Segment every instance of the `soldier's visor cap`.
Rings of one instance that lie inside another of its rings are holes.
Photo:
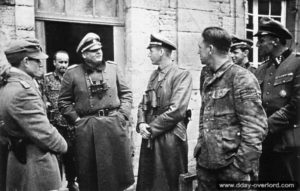
[[[235,35],[232,35],[232,41],[231,48],[230,50],[232,51],[236,49],[243,48],[251,49],[252,45],[253,47],[253,43],[252,41],[248,39],[244,39],[240,38]]]
[[[285,27],[279,22],[271,18],[265,17],[264,17],[260,19],[259,25],[259,29],[257,33],[253,36],[261,37],[260,36],[270,35],[278,37],[282,39],[292,39],[292,35],[286,27]]]
[[[91,50],[101,49],[102,47],[102,45],[100,41],[100,37],[97,34],[93,33],[89,32],[91,33],[86,34],[80,42],[76,50],[77,53],[83,53],[84,51]]]
[[[150,47],[155,47],[159,46],[167,48],[171,50],[176,50],[176,46],[172,41],[158,33],[154,34],[151,34],[150,37],[150,42],[147,48],[148,49],[152,48]]]
[[[4,52],[6,56],[8,61],[12,64],[14,64],[20,62],[23,58],[28,57],[35,59],[42,59],[40,60],[47,59],[48,57],[48,55],[42,52],[42,49],[38,41],[38,40],[31,38],[26,38],[22,39],[19,39],[11,41],[8,45],[8,47]]]

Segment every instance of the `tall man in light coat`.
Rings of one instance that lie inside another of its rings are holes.
[[[198,189],[202,191],[217,191],[218,187],[217,183],[224,181],[250,181],[250,175],[257,172],[259,159],[261,152],[262,142],[267,132],[267,118],[262,106],[261,94],[258,82],[254,75],[246,69],[233,63],[230,57],[229,52],[231,41],[231,37],[226,30],[218,27],[207,27],[202,33],[202,37],[199,43],[199,51],[201,62],[205,64],[211,72],[207,74],[201,89],[202,103],[200,113],[199,138],[194,152],[197,162]]]
[[[57,159],[55,153],[63,153],[67,151],[67,144],[63,137],[58,132],[50,123],[47,117],[46,108],[37,85],[33,78],[42,76],[42,69],[43,65],[40,59],[46,59],[48,56],[41,51],[41,47],[35,39],[19,39],[11,42],[5,52],[7,58],[12,66],[8,74],[4,80],[4,85],[0,89],[0,114],[3,124],[0,130],[5,132],[5,136],[9,141],[9,150],[7,162],[6,185],[6,190],[38,191],[45,190],[58,190],[61,186],[61,179]]]
[[[139,106],[138,111],[137,132],[141,133],[142,139],[139,166],[137,187],[137,191],[175,191],[179,189],[178,185],[179,175],[187,172],[187,137],[186,130],[188,121],[186,113],[192,90],[192,77],[189,71],[183,68],[178,66],[172,61],[171,56],[172,50],[176,50],[176,46],[170,40],[159,34],[152,34],[150,38],[149,55],[153,65],[159,66],[152,74],[148,83],[147,89]]]
[[[75,155],[78,171],[79,187],[81,191],[89,190],[94,191],[107,191],[105,190],[116,191],[124,190],[134,182],[133,171],[131,162],[130,145],[126,126],[130,114],[132,102],[132,92],[125,80],[122,72],[115,62],[103,60],[102,44],[98,35],[94,33],[87,33],[80,42],[77,48],[77,52],[82,56],[83,63],[69,67],[63,77],[60,94],[58,100],[58,106],[61,113],[69,123],[75,125]]]

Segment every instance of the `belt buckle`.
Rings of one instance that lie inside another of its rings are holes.
[[[104,109],[100,109],[102,110],[98,110],[98,115],[101,116],[105,116],[105,112]]]

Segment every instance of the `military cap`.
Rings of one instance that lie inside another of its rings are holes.
[[[8,47],[4,52],[6,56],[8,61],[13,65],[19,63],[23,58],[28,57],[35,59],[47,59],[48,57],[48,55],[42,52],[42,49],[38,41],[38,40],[31,38],[26,38],[22,39],[12,40],[8,45]]]
[[[151,34],[150,37],[150,42],[147,48],[148,49],[155,46],[160,46],[165,47],[171,50],[176,50],[176,46],[172,41],[158,33],[154,34]]]
[[[288,30],[288,29],[284,27],[281,23],[271,18],[265,17],[264,17],[260,19],[259,25],[259,29],[257,33],[253,36],[258,36],[271,35],[284,39],[292,39],[292,35]]]
[[[252,47],[253,43],[251,40],[247,39],[243,39],[236,37],[238,36],[232,35],[232,39],[231,50],[232,51],[239,48],[246,48],[250,49]]]
[[[91,50],[100,49],[102,46],[100,41],[100,37],[96,34],[91,32],[89,33],[87,33],[80,42],[76,50],[77,53],[81,53],[87,50]]]

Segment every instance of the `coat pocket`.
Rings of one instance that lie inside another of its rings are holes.
[[[213,98],[213,112],[215,116],[223,116],[230,115],[235,113],[234,108],[234,102],[233,97],[231,91],[233,90],[230,88],[222,88],[224,89],[219,89],[212,91],[211,97]]]
[[[182,122],[181,122],[177,123],[177,124],[173,131],[175,135],[183,141],[186,141],[187,139],[186,129],[186,125]]]
[[[231,90],[228,88],[222,88],[224,89],[220,89],[212,91],[212,98],[215,99],[220,99],[224,97],[225,97],[225,95]]]
[[[241,135],[239,129],[232,128],[228,129],[222,130],[222,147],[224,154],[225,158],[227,159],[233,157],[236,153],[240,145],[241,139]]]

